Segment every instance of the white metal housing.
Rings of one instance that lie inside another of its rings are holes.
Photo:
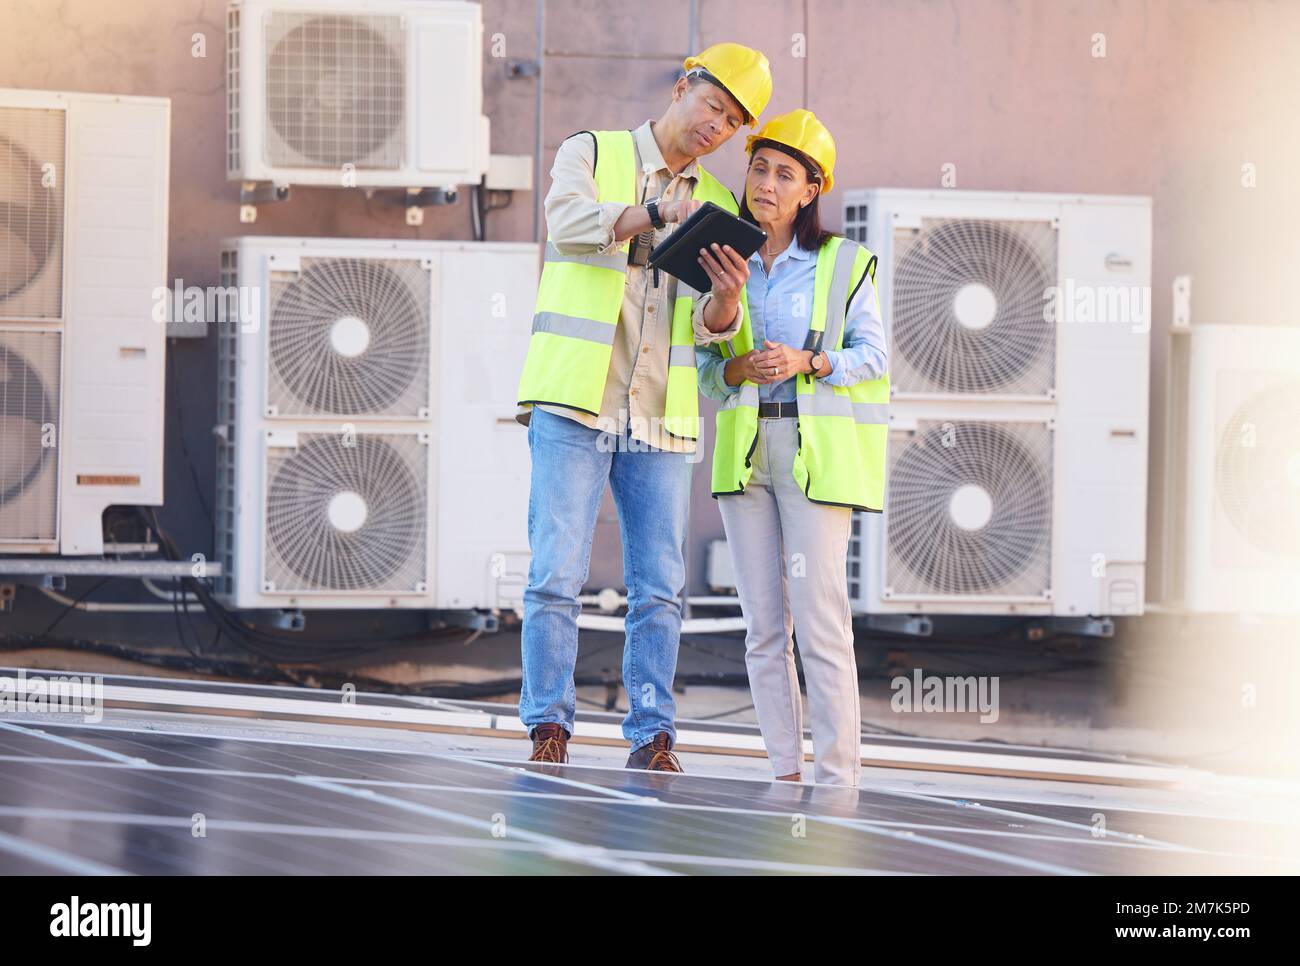
[[[444,0],[232,0],[227,15],[227,175],[232,180],[341,187],[443,187],[478,183],[489,167],[489,123],[482,111],[482,24],[479,4]]]
[[[1165,557],[1170,609],[1195,613],[1300,614],[1300,328],[1292,326],[1193,325],[1172,337],[1169,420],[1172,457],[1168,464],[1171,495],[1165,533],[1170,539]]]
[[[526,577],[528,456],[526,429],[514,420],[516,390],[536,293],[539,253],[536,244],[259,237],[227,240],[222,257],[222,286],[244,299],[245,314],[233,313],[219,323],[217,554],[224,564],[218,593],[235,608],[510,608],[519,605]]]
[[[857,514],[849,559],[850,583],[857,612],[1070,615],[1141,614],[1144,603],[1152,203],[1145,197],[896,189],[849,190],[845,196],[845,234],[864,243],[878,256],[877,281],[891,354],[891,431],[884,514]]]
[[[103,553],[102,512],[110,505],[161,505],[163,494],[165,328],[155,315],[167,283],[167,251],[170,105],[168,99],[0,89],[0,299],[0,380],[5,387],[0,444],[0,551],[78,555]]]

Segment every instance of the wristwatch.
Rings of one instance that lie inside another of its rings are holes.
[[[821,350],[816,350],[811,353],[810,360],[811,372],[808,374],[813,378],[817,378],[817,374],[822,364],[823,358],[823,354]]]
[[[659,199],[653,199],[647,202],[645,206],[649,214],[652,225],[656,230],[662,229],[667,225],[660,215],[657,203]]]

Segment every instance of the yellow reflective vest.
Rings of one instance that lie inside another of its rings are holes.
[[[889,378],[887,371],[879,377],[846,387],[834,386],[809,374],[796,375],[799,447],[793,463],[793,477],[810,501],[874,512],[883,511],[885,466],[888,428]],[[841,350],[848,304],[868,273],[874,282],[876,258],[866,247],[844,237],[832,237],[822,246],[817,256],[808,348]],[[712,469],[712,493],[714,498],[742,492],[752,473],[751,458],[757,443],[759,386],[747,379],[736,392],[728,395],[717,415],[717,430]],[[733,339],[720,345],[727,359],[753,350],[753,337],[747,312],[740,330]]]
[[[547,403],[599,415],[624,293],[630,238],[609,254],[563,255],[554,247],[548,235],[529,346],[517,393],[519,404]],[[693,440],[699,437],[699,416],[692,317],[694,298],[678,295],[673,307],[663,429],[671,435]],[[594,137],[597,201],[636,205],[636,167],[633,135],[630,130],[577,132]],[[716,204],[734,214],[739,213],[736,198],[700,165],[693,199]]]

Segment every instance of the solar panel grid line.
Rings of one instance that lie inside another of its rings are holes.
[[[610,789],[563,776],[551,774],[545,769],[528,770],[517,764],[509,765],[469,758],[475,764],[488,768],[501,769],[511,773],[524,773],[534,775],[549,781],[571,787],[593,790],[607,797],[623,798],[633,800],[639,800],[647,797],[616,789]],[[444,760],[452,757],[434,753],[431,757]]]
[[[1090,839],[1095,836],[1096,826],[1090,822],[1077,821],[1036,812],[968,802],[962,799],[891,789],[862,788],[862,795],[888,796],[900,801],[911,800],[961,812],[1004,816],[1008,819],[1080,833]],[[1139,845],[1176,850],[1190,850],[1207,855],[1214,854],[1252,859],[1265,858],[1259,851],[1231,850],[1183,841],[1171,841],[1151,832],[1132,832],[1118,828],[1112,823],[1104,827],[1106,837],[1125,839]],[[1235,816],[1207,816],[1203,821],[1214,824],[1221,836],[1231,825],[1242,831],[1258,831],[1257,824]],[[1100,812],[1105,815],[1105,806],[1096,804],[1063,806],[1046,806],[1058,811],[1087,810],[1090,818]],[[1200,819],[1194,816],[1174,814],[1169,816],[1185,830]],[[636,781],[624,771],[617,769],[604,769],[611,780],[630,782]],[[674,787],[679,789],[692,780],[688,777],[674,779]],[[1275,823],[1279,831],[1292,830],[1294,823]],[[1146,818],[1152,814],[1133,809],[1134,814]],[[706,779],[711,783],[723,781],[718,777],[711,776]],[[951,825],[954,831],[964,831],[959,825]],[[795,783],[781,783],[785,788]]]
[[[518,766],[509,766],[496,765],[488,767],[495,768],[498,772],[512,776],[521,775],[534,776],[548,782],[557,782],[567,787],[580,788],[584,790],[594,790],[601,794],[623,797],[634,801],[638,800],[659,801],[655,797],[635,794],[549,774],[543,768],[525,769]],[[228,769],[214,769],[209,766],[196,769],[186,769],[175,766],[163,766],[156,762],[151,762],[156,767],[166,767],[175,771],[193,771],[201,773],[251,777],[274,777],[271,772],[251,772]],[[402,782],[393,783],[392,787],[401,787],[430,789],[437,788],[456,789],[456,786],[439,786],[428,783]],[[367,782],[360,779],[350,780],[354,784],[377,784],[373,781]],[[940,800],[940,804],[951,804],[944,800]],[[470,759],[471,764],[481,764]],[[429,756],[444,760],[440,756]],[[782,814],[789,810],[781,809]]]
[[[538,798],[564,802],[608,802],[609,798],[596,796],[565,795],[504,789],[484,789],[424,783],[331,778],[331,782],[367,787],[386,787],[451,792],[464,795],[502,795],[514,798]],[[941,830],[974,834],[999,835],[1013,835],[1019,837],[1034,837],[1029,834],[996,829],[971,829],[948,826],[866,819],[849,819],[869,825],[926,830]],[[750,809],[665,802],[644,796],[636,796],[625,804],[666,805],[675,809],[721,811],[731,814],[785,814],[798,810]],[[209,770],[174,766],[154,766],[160,771],[202,774],[215,777],[246,777],[291,780],[291,776],[220,769]],[[60,759],[51,759],[44,762],[74,767],[123,768],[133,767],[114,762],[102,761],[71,762]],[[1090,837],[1079,841],[1095,845],[1103,842]],[[13,810],[0,809],[0,814],[16,814]],[[1060,838],[1052,836],[1036,836],[1045,839]],[[1130,843],[1141,848],[1144,843]],[[1119,844],[1106,840],[1104,844]],[[318,776],[299,776],[303,778],[313,778]]]
[[[736,778],[732,776],[713,776],[715,781],[748,781],[753,779]],[[519,768],[521,763],[516,760],[512,760],[500,767]],[[251,738],[242,739],[256,742],[267,741],[271,743],[278,743],[271,739]],[[938,796],[932,796],[933,800],[950,803],[951,799]],[[403,750],[394,753],[401,754],[414,754],[418,756],[426,753],[419,752],[410,752]],[[112,731],[119,730],[112,728],[97,727],[93,730]],[[897,790],[898,794],[909,795],[914,795],[917,793],[910,793]],[[287,742],[286,744],[292,747],[298,747],[297,742]],[[599,768],[602,766],[583,765],[583,768]],[[608,769],[616,773],[622,773],[624,769]],[[1149,810],[1129,809],[1149,814]],[[1207,818],[1220,819],[1224,817],[1211,815]],[[1112,803],[1107,803],[1104,807],[1108,808],[1115,807]],[[1086,807],[1098,808],[1097,804],[1090,804]],[[149,734],[159,734],[164,732],[152,731]],[[393,751],[393,749],[375,749],[385,751]],[[477,759],[464,759],[472,761],[480,761]],[[177,734],[172,731],[165,734]],[[893,791],[884,788],[882,791]],[[316,746],[321,748],[331,746]],[[1171,815],[1180,813],[1167,813]],[[446,756],[452,758],[458,756]]]
[[[555,850],[552,854],[606,870],[653,875],[673,875],[677,874],[642,863],[633,864],[607,857],[607,850],[600,847],[590,847],[548,834],[533,832],[525,829],[512,831],[516,836],[522,834],[525,839],[550,846]],[[462,814],[372,793],[368,794],[361,791],[312,779],[300,778],[302,782],[318,787],[374,800],[378,800],[397,807],[468,826],[492,831],[492,822],[484,822]]]
[[[633,803],[623,802],[625,803],[619,803],[625,807],[631,806],[634,807]],[[726,810],[719,810],[724,812],[728,810]],[[606,805],[608,805],[608,802],[606,802]]]
[[[1257,849],[1229,849],[1214,845],[1166,840],[1150,833],[1134,834],[1112,827],[1107,828],[1108,839],[1122,838],[1138,848],[1159,849],[1206,857],[1215,856],[1253,861],[1271,861],[1270,857]],[[1072,841],[1082,844],[1095,841],[1094,825],[1057,819],[1052,816],[1042,816],[1035,813],[1003,809],[1009,820],[1013,819],[1030,823],[1038,827],[1056,828],[1078,834],[1069,836]],[[918,796],[918,801],[931,802],[948,809],[957,807],[953,801],[939,796]],[[1222,838],[1224,823],[1235,823],[1242,829],[1254,830],[1254,826],[1246,822],[1236,823],[1235,819],[1213,818],[1220,835],[1215,838]],[[955,834],[964,834],[970,830],[958,824],[946,826]],[[879,790],[874,794],[891,795],[891,790]],[[986,812],[995,816],[1000,811],[990,807]],[[682,778],[676,777],[673,784],[680,785]],[[714,782],[719,780],[711,777],[707,781]],[[850,817],[849,821],[862,821]],[[890,824],[876,821],[873,824]],[[1184,816],[1173,816],[1178,820]]]
[[[699,868],[721,867],[718,863],[754,861],[774,868],[795,854],[780,847],[780,821],[798,810],[824,807],[812,801],[766,801],[761,808],[715,803],[756,795],[817,795],[825,786],[757,781],[753,777],[685,775],[655,776],[606,765],[549,766],[470,753],[344,743],[338,734],[276,738],[265,735],[221,735],[163,728],[45,721],[39,729],[28,722],[0,730],[0,750],[32,751],[34,741],[50,746],[48,755],[2,755],[0,759],[37,766],[47,775],[96,771],[148,777],[154,788],[170,787],[176,802],[196,793],[195,780],[242,779],[254,799],[285,781],[301,781],[304,769],[334,773],[305,776],[371,800],[377,787],[395,793],[381,796],[442,814],[470,815],[472,821],[474,809],[496,806],[512,824],[512,829],[568,843],[570,857],[619,860],[618,829],[638,824],[619,815],[634,807],[641,815],[659,814],[654,833],[670,833],[673,821],[691,826],[676,841],[690,843]],[[993,860],[1016,870],[1084,874],[1124,870],[1097,860],[1103,853],[1178,854],[1188,863],[1209,857],[1247,861],[1274,873],[1282,860],[1246,851],[1211,849],[1111,827],[1100,841],[1091,835],[1094,826],[1071,818],[1067,808],[1102,810],[1094,801],[1054,806],[1054,815],[950,796],[881,788],[860,791],[870,812],[884,817],[907,801],[924,808],[914,821],[812,814],[813,826],[839,826],[873,838],[888,833],[907,849],[872,853],[879,862],[859,861],[872,856],[857,852],[835,867],[887,873],[911,863],[931,871],[988,871]],[[575,828],[576,840],[552,815],[566,803],[582,807],[593,829]],[[972,828],[961,821],[935,824],[933,809],[1001,822],[1003,827]],[[361,836],[372,834],[385,816],[363,809],[353,813]],[[701,857],[710,838],[720,834],[730,854]],[[330,855],[306,850],[301,855],[314,868],[329,867]],[[669,834],[654,854],[681,856]],[[996,854],[969,841],[972,837],[1003,846]],[[463,855],[448,861],[457,868],[470,868],[472,859]],[[1133,807],[1134,822],[1151,817],[1152,809]],[[273,808],[289,813],[291,800],[281,795]],[[55,757],[54,750],[85,754],[85,759]],[[409,781],[411,771],[428,776],[430,781]],[[1214,815],[1212,823],[1232,822],[1234,816]],[[726,837],[738,821],[744,827],[728,841]],[[824,862],[787,863],[811,868]],[[1207,821],[1201,837],[1216,831]],[[950,859],[935,862],[936,851]],[[657,778],[667,783],[645,787]]]
[[[185,828],[187,836],[192,824],[191,819],[185,818],[171,818],[168,815],[168,824],[174,824],[174,826]],[[348,871],[347,868],[339,867],[336,858],[333,867],[329,868],[329,871],[337,872],[342,871]],[[5,814],[23,814],[23,810],[5,810]],[[141,818],[147,822],[151,822],[155,816],[135,816],[135,818]],[[321,858],[328,862],[330,858],[330,853],[322,853]],[[257,855],[255,853],[248,855],[248,861],[256,861]],[[242,870],[236,870],[245,872],[258,871],[250,868],[242,868]],[[286,871],[295,871],[290,868],[279,868],[277,871],[285,872]],[[193,870],[186,870],[186,868],[181,868],[181,870],[169,870],[172,871],[195,871]],[[350,828],[350,832],[355,833],[356,828]],[[220,820],[218,820],[217,828],[221,826]],[[146,857],[141,857],[147,861],[149,858],[147,854]],[[227,848],[223,843],[221,848]],[[483,841],[491,841],[489,838]]]
[[[1017,866],[1029,871],[1034,871],[1050,875],[1081,876],[1094,874],[1070,867],[1032,859],[1019,858],[977,847],[948,842],[928,836],[894,832],[890,830],[866,827],[873,834],[889,835],[904,837],[908,841],[914,841],[940,848],[946,848],[988,861],[1001,862]],[[817,816],[812,820],[824,823],[846,825],[850,827],[863,827],[851,820],[822,816]]]
[[[1091,836],[1094,832],[1094,826],[1034,814],[960,799],[947,799],[940,796],[932,796],[921,793],[896,791],[888,793],[902,797],[961,808],[969,808],[1014,818],[1032,821],[1043,824],[1050,824],[1086,832]],[[1118,832],[1108,834],[1132,840],[1140,844],[1173,848],[1182,848],[1174,843],[1167,843],[1135,834]]]
[[[550,843],[518,842],[502,839],[487,839],[424,833],[385,831],[364,831],[348,827],[330,827],[217,819],[210,819],[207,824],[209,829],[291,835],[295,836],[383,841],[416,844],[441,844],[542,852],[550,851],[553,847]],[[156,814],[112,813],[70,809],[25,809],[0,807],[0,817],[34,817],[106,824],[145,824],[190,829],[192,824],[188,818]]]
[[[1101,787],[1149,787],[1157,789],[1168,787],[1168,783],[1162,781],[1149,786],[1131,786],[1124,784],[1084,778],[1075,778],[1045,773],[1033,773],[1015,774],[1005,771],[979,773],[990,777],[1011,778],[1023,778],[1031,780],[1049,780],[1058,782],[1075,781],[1080,784],[1092,784]],[[571,765],[586,768],[600,768],[622,772],[621,766],[600,764],[586,761],[576,762],[570,761]],[[717,774],[709,776],[719,780],[742,781],[754,781],[752,777]],[[479,755],[477,760],[501,762],[508,762],[512,760],[491,755]],[[918,765],[915,770],[950,773],[943,769]],[[863,768],[898,766],[883,765],[864,760]],[[674,751],[684,754],[692,754],[696,753],[675,744]],[[811,782],[791,782],[792,785],[811,785]],[[572,752],[572,741],[569,746]]]
[[[961,807],[1028,820],[1041,824],[1077,829],[1101,840],[1125,840],[1137,845],[1170,849],[1176,851],[1192,851],[1202,854],[1255,859],[1270,857],[1250,853],[1213,850],[1178,842],[1171,842],[1143,833],[1133,833],[1103,825],[1102,836],[1095,836],[1096,826],[1035,812],[1026,812],[988,804],[958,800],[953,803]],[[939,796],[928,796],[921,793],[900,793],[910,798],[943,801]],[[1105,815],[1105,809],[1094,809],[1094,813]],[[1216,817],[1216,821],[1225,822],[1234,820]]]
[[[59,735],[52,735],[44,732],[40,729],[26,728],[6,722],[0,720],[0,728],[10,731],[23,733],[58,743],[70,748],[74,748],[115,760],[125,764],[138,765],[147,765],[146,761],[103,749]]]
[[[920,800],[929,801],[935,801],[943,803],[952,803],[952,801],[939,797],[926,797],[913,793],[899,793],[907,796],[916,797]],[[521,766],[516,762],[509,765],[511,766],[496,766],[499,767],[505,767],[516,768]],[[476,759],[468,759],[468,761],[476,761]],[[482,764],[488,764],[484,762],[475,762]],[[1024,813],[1018,813],[1022,815]],[[592,766],[584,766],[588,767]]]
[[[140,788],[134,788],[133,792],[137,798],[140,793]],[[147,772],[153,779],[157,779],[156,772]],[[446,810],[439,810],[437,814],[446,815]],[[735,818],[735,815],[723,815],[727,818]],[[482,822],[477,822],[476,824],[481,827]],[[581,846],[581,848],[588,848],[588,846]],[[516,831],[520,831],[517,828],[517,822],[516,825]],[[608,803],[605,804],[608,805]]]
[[[888,876],[917,876],[925,873],[907,871],[874,869],[851,866],[828,866],[731,858],[723,856],[699,856],[625,850],[615,850],[614,854],[628,858],[638,858],[657,862],[660,866],[671,865],[702,866],[712,868],[813,875],[857,876],[873,875]]]
[[[556,776],[528,772],[522,769],[492,764],[483,764],[470,759],[454,758],[433,754],[419,756],[429,761],[442,761],[458,765],[465,764],[486,768],[495,775],[526,775],[549,785],[556,785],[597,793],[600,798],[624,798],[636,800],[644,797],[633,794]],[[113,752],[111,756],[112,763],[125,764],[136,764],[167,770],[242,777],[285,777],[271,772],[256,772],[207,766],[188,768],[148,760],[142,756],[121,761],[126,757]],[[448,785],[440,786],[427,783],[391,782],[396,787],[401,786],[463,790],[461,786]],[[69,745],[92,751],[105,752],[83,742],[75,742],[65,738]],[[345,779],[351,783],[381,784],[373,780]],[[315,775],[311,777],[342,781],[338,776]],[[31,730],[30,735],[35,738],[43,737],[38,733]],[[14,760],[32,760],[14,756]]]
[[[544,853],[553,849],[553,845],[422,833],[363,831],[348,827],[332,828],[317,826],[215,819],[206,822],[209,829],[325,838],[360,839],[415,844],[440,844],[469,847],[486,847]],[[70,809],[23,809],[0,807],[0,817],[30,817],[107,824],[135,824],[190,829],[193,823],[188,818],[156,814],[112,813]]]
[[[417,845],[367,841],[335,840],[326,843],[313,837],[270,837],[253,833],[227,833],[228,850],[221,853],[205,852],[196,861],[177,858],[189,833],[183,830],[150,831],[169,850],[131,857],[144,875],[262,876],[348,875],[461,875],[503,873],[526,875],[607,874],[539,853],[516,850],[487,850],[481,847],[470,848],[453,843]],[[79,840],[79,846],[90,852],[96,850],[96,842]],[[36,874],[49,874],[48,868]]]
[[[354,798],[310,794],[306,785],[279,777],[270,779],[236,779],[221,777],[218,784],[198,785],[181,781],[160,769],[80,769],[71,784],[67,775],[43,766],[7,769],[9,781],[0,786],[0,794],[7,803],[56,800],[68,803],[111,807],[114,801],[128,800],[136,804],[154,802],[161,810],[189,817],[222,813],[279,817],[290,815],[304,822],[353,824],[366,828],[410,828],[411,822],[389,808],[361,809]]]
[[[329,782],[379,788],[388,787],[453,792],[466,795],[493,794],[564,801],[606,802],[611,800],[610,795],[565,795],[549,792],[482,788],[414,782],[330,777]],[[155,770],[217,777],[289,779],[293,777],[267,772],[252,772],[224,769],[187,768],[178,766],[153,766]],[[138,766],[108,761],[83,761],[15,756],[0,756],[0,762],[26,762],[36,764],[64,765],[74,767],[133,768]],[[320,776],[301,776],[319,778]]]
[[[302,838],[317,837],[350,841],[355,840],[413,845],[427,845],[512,852],[527,852],[546,856],[553,850],[553,846],[505,840],[483,840],[452,836],[409,833],[360,832],[349,828],[328,829],[320,827],[217,820],[211,820],[208,827],[215,830],[286,835]],[[730,868],[804,874],[860,875],[917,875],[912,872],[778,862],[722,856],[677,854],[630,850],[609,850],[609,854],[617,858]],[[59,809],[0,809],[0,818],[12,816],[49,818],[100,824],[134,824],[165,826],[189,831],[190,821],[169,816],[98,813]]]
[[[486,759],[486,761],[508,761],[508,759]],[[1179,780],[1188,780],[1192,776],[1179,776]],[[1060,779],[1061,775],[1053,775],[1059,779]],[[1009,774],[1009,772],[1002,772],[1002,774]],[[252,740],[252,738],[248,738],[248,740]]]
[[[0,851],[18,856],[38,865],[45,866],[67,874],[82,876],[104,876],[129,874],[122,870],[75,856],[47,846],[38,846],[20,837],[0,831]]]
[[[708,850],[722,848],[732,854],[784,861],[796,855],[822,860],[833,859],[836,865],[859,867],[866,863],[885,863],[904,868],[928,863],[930,870],[973,873],[989,871],[987,862],[970,862],[971,850],[943,843],[934,848],[916,849],[916,842],[905,836],[888,839],[888,846],[882,850],[858,829],[819,825],[815,816],[806,816],[806,835],[795,836],[791,815],[774,812],[742,812],[732,809],[682,808],[666,805],[648,807],[626,802],[611,802],[589,807],[579,803],[567,803],[567,814],[558,818],[550,813],[541,820],[563,822],[566,836],[577,836],[612,850],[625,849],[635,842],[653,843],[654,852],[680,852],[685,845],[692,853],[703,854]],[[528,824],[530,802],[519,802],[514,809],[512,821],[515,828]],[[1009,874],[1015,870],[1010,864],[990,871]],[[634,809],[635,816],[613,814]]]
[[[1034,840],[1056,844],[1061,841],[1060,837],[1038,833],[999,830],[937,826],[917,826],[904,823],[872,822],[865,820],[847,820],[861,821],[867,824],[920,828],[947,835],[971,835],[1002,836],[1018,840]],[[1168,851],[1201,858],[1242,860],[1256,863],[1275,864],[1279,866],[1279,871],[1289,868],[1296,872],[1294,865],[1288,865],[1288,860],[1282,857],[1196,848],[1188,846],[1176,846]],[[1107,838],[1076,840],[1081,845],[1137,850],[1163,851],[1139,842],[1119,841]]]
[[[443,791],[466,795],[487,794],[502,795],[510,797],[550,799],[558,803],[566,801],[609,802],[605,796],[558,795],[551,793],[523,791],[506,789],[484,789],[424,783],[331,778],[331,782],[367,787],[415,789],[429,791]],[[647,796],[631,796],[627,804],[659,805],[664,804],[676,809],[721,811],[731,814],[786,814],[798,810],[751,809],[664,802]],[[201,774],[214,777],[267,778],[290,780],[291,776],[262,772],[246,772],[223,769],[203,769],[174,766],[154,766],[157,770],[169,772]],[[936,830],[940,829],[994,835],[1004,834],[1017,835],[1023,834],[998,829],[958,829],[951,826],[939,826],[881,820],[851,819],[865,824],[888,827]],[[61,759],[50,759],[42,762],[76,767],[123,768],[134,767],[114,762],[102,761],[69,762]],[[303,778],[315,778],[320,776],[299,776]]]

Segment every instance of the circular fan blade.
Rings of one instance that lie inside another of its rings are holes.
[[[0,301],[12,300],[29,286],[55,254],[61,234],[62,218],[61,192],[42,185],[42,166],[25,148],[13,140],[0,134]]]
[[[1031,223],[1022,231],[1007,223],[984,220],[950,220],[927,224],[916,237],[899,245],[902,253],[894,270],[891,305],[893,338],[899,357],[921,382],[910,386],[902,373],[900,389],[961,394],[982,394],[1019,392],[1044,393],[1051,388],[1055,340],[1054,324],[1044,320],[1044,292],[1056,284],[1053,232],[1043,224]]]
[[[271,469],[267,501],[266,536],[269,555],[267,576],[277,589],[412,592],[424,579],[424,536],[428,510],[423,477],[412,466],[424,448],[412,438],[359,435],[347,446],[340,435],[302,437],[299,448]],[[269,564],[277,560],[284,573]]]
[[[1292,381],[1276,384],[1254,395],[1236,411],[1225,426],[1217,450],[1217,494],[1230,520],[1251,543],[1266,551],[1293,559],[1300,555],[1300,518],[1294,510],[1300,499],[1300,436],[1295,425],[1300,412],[1300,382]]]
[[[977,595],[1024,585],[1022,592],[1037,593],[1047,588],[1045,567],[1051,531],[1050,461],[1031,449],[1011,428],[973,421],[930,426],[905,444],[890,469],[887,522],[890,556],[916,579],[916,583],[900,580],[900,575],[890,572],[888,583],[934,594]]]
[[[0,508],[31,490],[36,480],[45,469],[55,464],[57,447],[45,445],[46,427],[58,426],[56,410],[48,388],[37,369],[15,345],[0,342]],[[6,341],[17,341],[21,336],[15,333],[5,333]],[[52,348],[56,354],[53,361],[57,365],[57,344]]]
[[[403,416],[418,418],[428,403],[427,370],[430,326],[428,308],[428,276],[417,264],[357,259],[326,259],[304,264],[303,271],[291,284],[277,289],[271,305],[269,336],[273,384],[269,396],[280,414]]]
[[[400,160],[400,135],[404,119],[404,59],[399,33],[394,44],[384,34],[395,18],[354,16],[303,16],[281,12],[275,17],[302,19],[275,43],[267,61],[267,115],[270,126],[287,145],[310,164],[331,166],[352,163],[360,167],[396,167]],[[275,163],[295,163],[292,158],[274,158]]]

